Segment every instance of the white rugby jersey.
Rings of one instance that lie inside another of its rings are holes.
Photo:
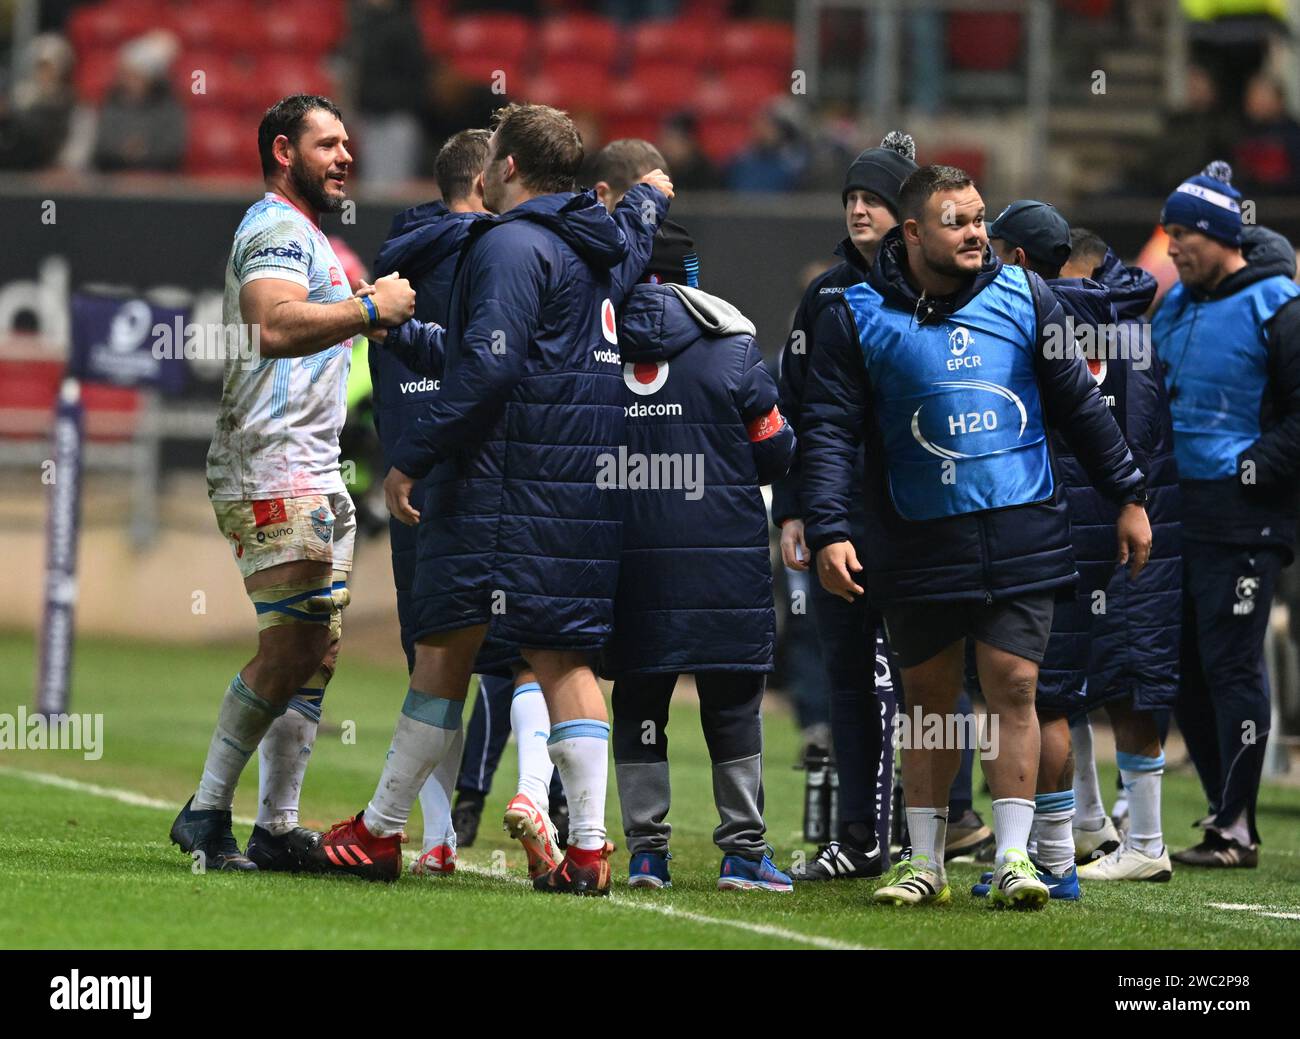
[[[250,500],[344,491],[340,470],[338,437],[346,415],[346,391],[353,341],[349,338],[311,356],[267,360],[226,355],[222,400],[207,460],[208,495],[215,500]],[[245,324],[238,301],[242,285],[259,278],[277,278],[306,286],[308,303],[332,303],[352,295],[342,265],[322,231],[283,197],[269,192],[248,209],[235,234],[225,276],[223,321],[227,330]]]

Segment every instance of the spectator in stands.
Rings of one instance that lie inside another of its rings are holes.
[[[120,51],[117,75],[98,117],[93,156],[93,166],[102,171],[140,170],[170,171],[180,168],[185,146],[185,117],[168,80],[168,72],[179,48],[176,36],[164,30],[156,30],[125,43]]]
[[[762,110],[755,118],[753,142],[732,161],[726,183],[731,190],[756,192],[783,192],[797,189],[809,164],[809,147],[796,110],[788,103],[778,102]]]
[[[390,184],[414,178],[419,164],[422,147],[420,117],[425,102],[426,64],[420,33],[406,0],[361,0],[353,6],[351,17],[351,47],[355,88],[360,121],[359,169],[370,184]]]
[[[1161,192],[1168,183],[1178,183],[1188,168],[1200,168],[1217,155],[1226,152],[1230,124],[1213,78],[1205,68],[1195,63],[1187,66],[1185,100],[1181,107],[1165,113],[1161,130],[1126,168],[1124,188],[1135,193],[1152,195]]]
[[[71,82],[73,55],[71,47],[63,37],[55,33],[44,33],[31,40],[26,56],[27,74],[15,83],[10,96],[0,95],[0,169],[39,169],[49,167],[56,162],[67,138],[75,102],[75,95]]]
[[[709,190],[721,187],[721,179],[716,169],[700,147],[697,120],[693,113],[682,112],[669,117],[664,123],[658,144],[672,174],[675,186],[685,190]]]
[[[1233,150],[1233,166],[1242,189],[1247,192],[1270,193],[1292,192],[1300,188],[1300,125],[1286,110],[1282,86],[1273,76],[1261,73],[1251,79],[1246,89],[1244,101],[1245,124]]]

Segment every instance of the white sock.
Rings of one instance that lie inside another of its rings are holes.
[[[456,850],[456,836],[451,822],[452,792],[460,767],[464,741],[464,728],[457,728],[451,746],[421,787],[419,795],[423,824],[422,853],[444,845]]]
[[[993,800],[994,828],[997,846],[996,850],[995,863],[1000,866],[1005,860],[1008,851],[1016,851],[1027,854],[1026,848],[1033,821],[1034,801],[1017,798],[1003,798]]]
[[[256,824],[277,836],[287,833],[298,825],[301,787],[317,734],[319,715],[314,718],[295,709],[291,700],[290,708],[272,724],[259,745],[259,806]]]
[[[567,795],[570,818],[568,842],[570,846],[585,850],[603,849],[606,838],[604,813],[607,787],[609,726],[607,722],[590,719],[577,719],[558,723],[552,726],[548,744],[549,757],[559,772]]]
[[[928,859],[930,867],[941,875],[945,875],[944,858],[944,849],[949,810],[947,806],[940,808],[915,808],[907,806],[906,813],[914,860],[922,855]]]
[[[1107,818],[1101,792],[1094,751],[1092,726],[1085,714],[1080,720],[1071,724],[1070,732],[1075,758],[1073,790],[1076,809],[1074,826],[1079,829],[1093,831],[1101,829]]]
[[[510,711],[510,721],[516,743],[518,758],[518,778],[517,793],[525,794],[543,811],[549,812],[549,786],[554,767],[547,744],[551,731],[548,709],[539,684],[531,681],[514,689]]]
[[[1071,825],[1075,812],[1074,795],[1071,790],[1035,795],[1035,806],[1029,843],[1034,846],[1030,856],[1039,866],[1057,876],[1066,875],[1074,864],[1075,850]]]
[[[1126,839],[1129,846],[1153,858],[1161,855],[1164,845],[1161,820],[1161,783],[1165,762],[1163,752],[1155,758],[1117,752],[1121,780],[1129,803],[1129,831]]]
[[[222,700],[216,727],[213,734],[198,789],[193,800],[193,808],[200,810],[229,810],[233,803],[234,791],[243,768],[277,716],[282,713],[260,697],[237,674],[232,680]]]
[[[391,836],[404,830],[413,803],[425,781],[457,743],[457,734],[461,727],[462,700],[453,700],[421,693],[411,689],[408,693],[396,726],[384,769],[374,795],[364,813],[363,821],[368,831],[375,836]]]

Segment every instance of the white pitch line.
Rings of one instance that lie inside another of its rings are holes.
[[[810,935],[776,926],[710,916],[665,905],[637,902],[612,894],[608,901],[616,907],[650,912],[708,926],[726,927],[830,950],[866,950],[870,947],[818,935]],[[177,809],[174,803],[122,788],[109,787],[72,779],[55,774],[30,771],[0,766],[0,774],[116,801],[127,805],[170,811]],[[457,862],[457,869],[522,884],[530,883],[525,878],[507,876],[464,862]],[[237,816],[232,819],[241,825],[252,825],[255,819]],[[406,857],[414,857],[414,852],[408,852]]]
[[[1226,903],[1207,903],[1208,907],[1226,911],[1245,911],[1252,912],[1258,915],[1272,918],[1300,920],[1300,912],[1291,912],[1254,904]]]

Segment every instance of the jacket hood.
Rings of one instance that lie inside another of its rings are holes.
[[[1135,320],[1140,318],[1149,310],[1158,290],[1158,283],[1155,277],[1140,267],[1126,265],[1109,249],[1102,262],[1094,272],[1094,280],[1105,287],[1120,320]]]
[[[729,302],[697,289],[672,283],[664,284],[643,283],[634,286],[622,308],[620,326],[620,355],[625,362],[639,362],[671,359],[702,337],[754,336],[756,327]]]
[[[885,234],[875,261],[868,275],[868,283],[882,295],[886,302],[914,313],[919,324],[933,318],[941,319],[963,308],[997,276],[1001,263],[990,249],[986,248],[980,270],[956,293],[945,297],[927,296],[923,302],[920,294],[906,278],[907,264],[901,226],[897,226]]]
[[[387,240],[380,249],[375,262],[375,273],[378,277],[396,270],[409,279],[435,266],[460,249],[466,240],[472,223],[490,215],[485,213],[453,213],[440,201],[433,201],[408,209],[394,217]]]
[[[1258,225],[1246,225],[1242,231],[1242,254],[1247,263],[1246,267],[1224,278],[1212,292],[1207,294],[1193,293],[1195,299],[1221,299],[1234,294],[1263,279],[1280,275],[1290,279],[1294,278],[1296,270],[1295,252],[1289,241],[1279,233]]]
[[[1074,319],[1076,323],[1094,325],[1116,323],[1116,311],[1106,287],[1098,282],[1087,278],[1059,278],[1046,280],[1046,283],[1061,306],[1066,316]]]
[[[558,236],[596,270],[610,270],[626,257],[628,250],[627,239],[592,190],[577,194],[566,192],[537,196],[493,219],[493,224],[518,219],[526,219],[544,226]]]

